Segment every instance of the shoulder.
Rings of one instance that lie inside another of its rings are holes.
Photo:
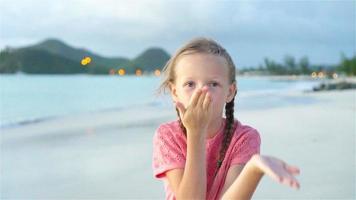
[[[241,145],[243,143],[248,143],[249,146],[253,148],[259,147],[261,143],[261,139],[259,131],[251,126],[247,125],[242,123],[236,119],[235,120],[235,126],[237,126],[235,130],[233,138],[234,137],[236,137],[237,141],[237,144]]]
[[[155,177],[160,178],[164,177],[166,172],[170,170],[180,168],[178,169],[184,168],[185,162],[185,156],[186,144],[184,139],[184,135],[180,129],[179,123],[177,119],[177,121],[173,121],[161,124],[156,130],[154,135],[153,142],[153,150],[152,165]]]
[[[181,131],[180,128],[178,120],[175,120],[167,122],[161,124],[156,128],[155,133],[156,136],[163,136],[168,134],[169,135],[173,135],[180,134]]]
[[[234,133],[233,139],[234,141],[231,148],[232,148],[232,158],[231,165],[242,164],[244,164],[248,162],[251,157],[255,154],[259,154],[260,150],[261,140],[259,132],[254,128],[250,126],[246,125],[243,124],[236,120],[237,126]]]
[[[179,122],[178,120],[174,120],[172,121],[166,122],[159,125],[158,128],[156,128],[154,136],[154,141],[163,141],[161,140],[168,141],[181,141],[185,140],[184,134],[183,133],[180,127]]]

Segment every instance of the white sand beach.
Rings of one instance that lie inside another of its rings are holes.
[[[152,148],[152,137],[159,124],[176,118],[175,110],[164,110],[153,107],[120,111],[119,110],[58,118],[18,127],[0,129],[1,143],[1,182],[0,199],[7,199],[164,199],[163,183],[153,178],[151,166]],[[355,199],[355,175],[356,91],[352,90],[310,93],[295,93],[289,95],[298,96],[306,95],[317,99],[318,103],[258,110],[246,110],[240,111],[236,108],[235,117],[245,124],[253,126],[260,132],[262,141],[261,153],[281,158],[289,163],[300,167],[302,173],[297,177],[302,187],[298,191],[272,181],[268,176],[263,178],[252,199]]]

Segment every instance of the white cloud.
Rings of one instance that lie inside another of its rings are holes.
[[[125,0],[121,1],[111,0],[97,1],[93,0],[31,1],[24,0],[17,2],[6,0],[0,0],[0,49],[7,45],[14,46],[27,45],[51,37],[59,38],[73,45],[87,48],[104,55],[119,55],[131,57],[135,56],[150,46],[162,46],[171,53],[184,42],[192,37],[202,35],[216,38],[226,47],[241,65],[257,65],[265,55],[277,59],[288,53],[299,57],[305,54],[309,56],[312,62],[338,62],[340,50],[350,55],[354,53],[355,35],[355,1],[305,1],[301,2],[263,1],[175,1],[159,0],[153,1],[143,0],[139,1]]]

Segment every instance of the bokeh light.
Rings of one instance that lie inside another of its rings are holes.
[[[86,59],[82,59],[81,61],[81,65],[85,66],[86,65],[88,64]]]
[[[85,66],[89,64],[92,60],[90,57],[87,56],[85,57],[81,60],[81,65]]]
[[[136,73],[135,71],[136,76],[141,76],[142,74],[142,70],[140,69],[136,69]]]
[[[109,74],[111,75],[115,75],[116,72],[115,69],[110,69]]]
[[[335,79],[339,78],[338,77],[338,74],[337,73],[333,73],[332,77]]]
[[[311,76],[313,77],[311,78],[316,78],[317,77],[317,73],[316,72],[312,72]]]
[[[126,74],[124,73],[126,73],[124,69],[119,69],[118,72],[119,75],[122,76]]]
[[[156,69],[154,72],[155,76],[160,76],[161,72],[159,69]]]
[[[318,75],[319,78],[324,78],[324,73],[323,72],[319,72]]]
[[[88,64],[90,63],[92,59],[89,57],[85,57],[84,59],[86,60]]]

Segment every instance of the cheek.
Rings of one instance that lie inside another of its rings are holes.
[[[214,108],[215,107],[222,107],[224,105],[225,101],[225,96],[223,95],[225,95],[222,90],[215,90],[213,89],[209,91],[211,94],[213,101]]]
[[[187,107],[189,103],[191,96],[192,96],[194,91],[192,90],[188,90],[182,89],[177,91],[178,93],[179,101],[184,104],[185,107]]]

